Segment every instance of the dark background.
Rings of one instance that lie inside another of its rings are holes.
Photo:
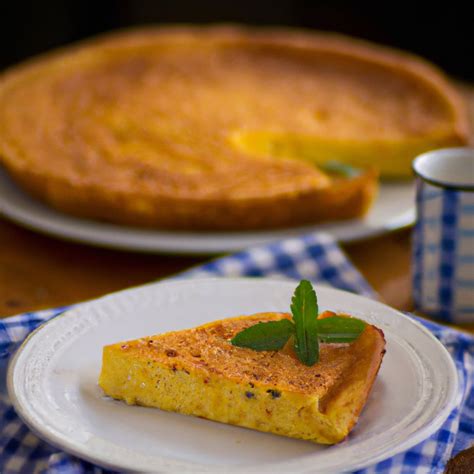
[[[413,1],[409,3],[378,1],[380,2],[308,1],[286,0],[222,1],[149,0],[61,1],[57,0],[30,2],[0,0],[0,69],[42,51],[111,29],[140,24],[180,22],[207,23],[212,22],[233,22],[262,25],[267,24],[286,25],[336,31],[364,38],[411,51],[423,56],[440,66],[453,76],[468,81],[474,81],[474,16],[469,10],[470,1],[460,2],[432,1],[428,3]]]

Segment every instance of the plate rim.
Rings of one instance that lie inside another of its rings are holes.
[[[29,195],[13,180],[5,169],[0,167],[0,209],[0,214],[24,228],[66,241],[70,241],[104,248],[155,254],[195,255],[197,256],[218,254],[238,251],[252,245],[259,245],[303,234],[317,232],[330,234],[340,242],[347,243],[373,237],[411,226],[415,220],[415,209],[414,205],[375,227],[365,223],[363,219],[355,219],[338,222],[270,230],[236,231],[222,233],[216,232],[184,232],[138,228],[91,220],[61,213]],[[26,203],[26,210],[18,205],[18,199]],[[41,210],[42,216],[36,216],[35,208]],[[43,218],[45,213],[50,218],[46,222]],[[239,243],[239,239],[244,239],[244,244]],[[191,245],[190,240],[195,241]]]
[[[402,312],[383,303],[354,293],[326,286],[315,284],[316,289],[333,293],[349,294],[351,296],[378,306],[380,310],[388,309],[412,324],[424,333],[442,354],[450,373],[448,378],[451,382],[445,404],[435,418],[430,420],[416,430],[406,439],[395,446],[361,463],[348,466],[350,470],[365,468],[409,449],[429,437],[441,427],[457,404],[459,384],[456,366],[446,347],[422,324]],[[123,470],[134,473],[133,469],[109,462],[101,458],[91,455],[76,447],[78,443],[59,436],[45,425],[39,425],[32,415],[28,413],[19,401],[13,381],[17,364],[25,348],[33,338],[52,323],[81,309],[80,306],[65,311],[59,315],[46,321],[30,333],[17,349],[9,362],[7,370],[7,392],[18,416],[37,436],[58,449],[105,468]],[[183,285],[201,283],[218,283],[224,281],[228,283],[248,283],[273,284],[294,284],[297,280],[287,279],[244,277],[230,278],[213,277],[203,278],[177,279],[151,283],[108,294],[103,296],[83,303],[87,305],[92,304],[143,288],[154,286]],[[248,471],[252,466],[243,465],[221,470],[224,472],[241,472]],[[165,462],[172,458],[161,457]],[[209,472],[216,472],[211,469]],[[305,470],[301,472],[310,472]]]

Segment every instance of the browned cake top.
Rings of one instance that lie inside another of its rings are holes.
[[[374,326],[367,326],[363,337],[374,340],[373,347],[378,350],[367,351],[368,344],[320,344],[320,362],[310,367],[302,364],[291,350],[257,352],[253,350],[234,346],[229,341],[232,337],[242,330],[261,321],[277,320],[283,318],[291,318],[287,313],[260,313],[254,315],[222,320],[192,329],[167,333],[116,345],[120,350],[138,358],[163,363],[173,369],[193,371],[197,370],[210,375],[219,375],[246,384],[276,386],[283,390],[323,396],[344,380],[350,371],[356,370],[358,364],[364,365],[367,359],[379,362],[384,344],[382,334]]]
[[[414,138],[451,129],[458,119],[444,82],[434,70],[406,56],[338,37],[231,29],[147,30],[120,34],[67,49],[13,70],[4,77],[0,87],[0,151],[4,160],[15,160],[15,166],[42,170],[52,176],[60,176],[74,183],[106,184],[117,189],[139,189],[144,193],[170,194],[191,198],[214,198],[230,194],[247,198],[328,186],[328,177],[307,163],[253,156],[233,146],[230,138],[238,132],[260,131],[357,140]]]

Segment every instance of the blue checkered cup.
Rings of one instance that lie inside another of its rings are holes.
[[[416,196],[417,218],[414,231],[413,252],[413,293],[415,308],[422,313],[441,320],[458,324],[474,324],[474,148],[448,148],[427,152],[414,159],[413,167],[416,178]]]

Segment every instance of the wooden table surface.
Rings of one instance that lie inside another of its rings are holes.
[[[32,232],[0,219],[0,316],[7,316],[25,311],[62,305],[96,297],[106,293],[165,277],[205,261],[207,258],[148,255],[103,249],[62,241]],[[387,303],[401,309],[410,309],[410,231],[406,230],[345,246],[345,250],[354,263]]]
[[[73,303],[92,298],[120,289],[168,276],[204,261],[204,258],[150,255],[108,250],[62,241],[26,230],[0,218],[0,318],[25,311]],[[410,239],[410,230],[406,229],[375,238],[343,246],[346,253],[384,301],[393,307],[404,310],[411,310]],[[474,132],[474,86],[458,85],[468,105]]]

